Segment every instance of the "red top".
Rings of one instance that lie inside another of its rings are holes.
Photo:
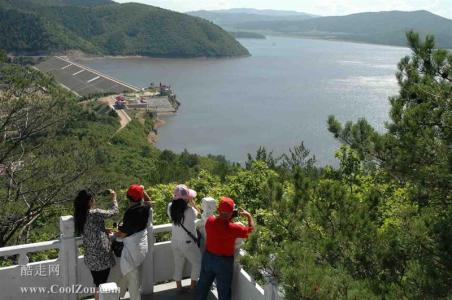
[[[233,256],[235,249],[235,240],[238,238],[247,238],[250,233],[252,232],[253,228],[246,226],[238,224],[232,223],[231,221],[220,218],[221,217],[210,216],[207,220],[205,225],[206,235],[206,250],[214,254],[222,256]]]

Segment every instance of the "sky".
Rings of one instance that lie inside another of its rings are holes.
[[[427,10],[441,16],[452,19],[452,0],[323,0],[319,1],[305,0],[281,0],[277,1],[273,0],[113,0],[120,3],[131,2],[138,2],[156,6],[167,9],[183,12],[198,10],[207,10],[237,8],[253,8],[262,9],[293,10],[318,15],[326,16],[331,15],[343,15],[368,11],[376,11],[399,10],[407,11],[418,10]]]

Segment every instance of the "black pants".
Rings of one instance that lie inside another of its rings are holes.
[[[110,271],[110,268],[107,269],[99,271],[91,271],[91,273],[93,278],[93,282],[97,288],[99,285],[107,282]]]

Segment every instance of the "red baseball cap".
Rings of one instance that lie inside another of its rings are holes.
[[[127,195],[132,201],[137,202],[141,201],[144,197],[144,189],[143,185],[142,185],[135,184],[130,186],[127,192]]]
[[[235,205],[233,199],[226,197],[222,197],[220,200],[220,202],[218,208],[218,212],[231,213],[234,211]]]

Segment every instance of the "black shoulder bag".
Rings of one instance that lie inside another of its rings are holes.
[[[123,248],[124,248],[124,244],[122,241],[118,241],[115,236],[111,240],[111,249],[115,255],[117,257],[121,257]],[[122,225],[120,224],[119,226],[114,223],[114,227],[116,227],[120,230],[122,229]]]
[[[124,248],[124,243],[122,242],[120,242],[115,239],[113,240],[112,241],[111,248],[114,253],[116,257],[121,257],[123,248]]]
[[[196,229],[198,237],[197,238],[189,231],[184,227],[182,223],[180,223],[180,225],[184,230],[191,238],[195,243],[198,247],[199,249],[201,245],[201,235],[199,231],[197,230]]]

